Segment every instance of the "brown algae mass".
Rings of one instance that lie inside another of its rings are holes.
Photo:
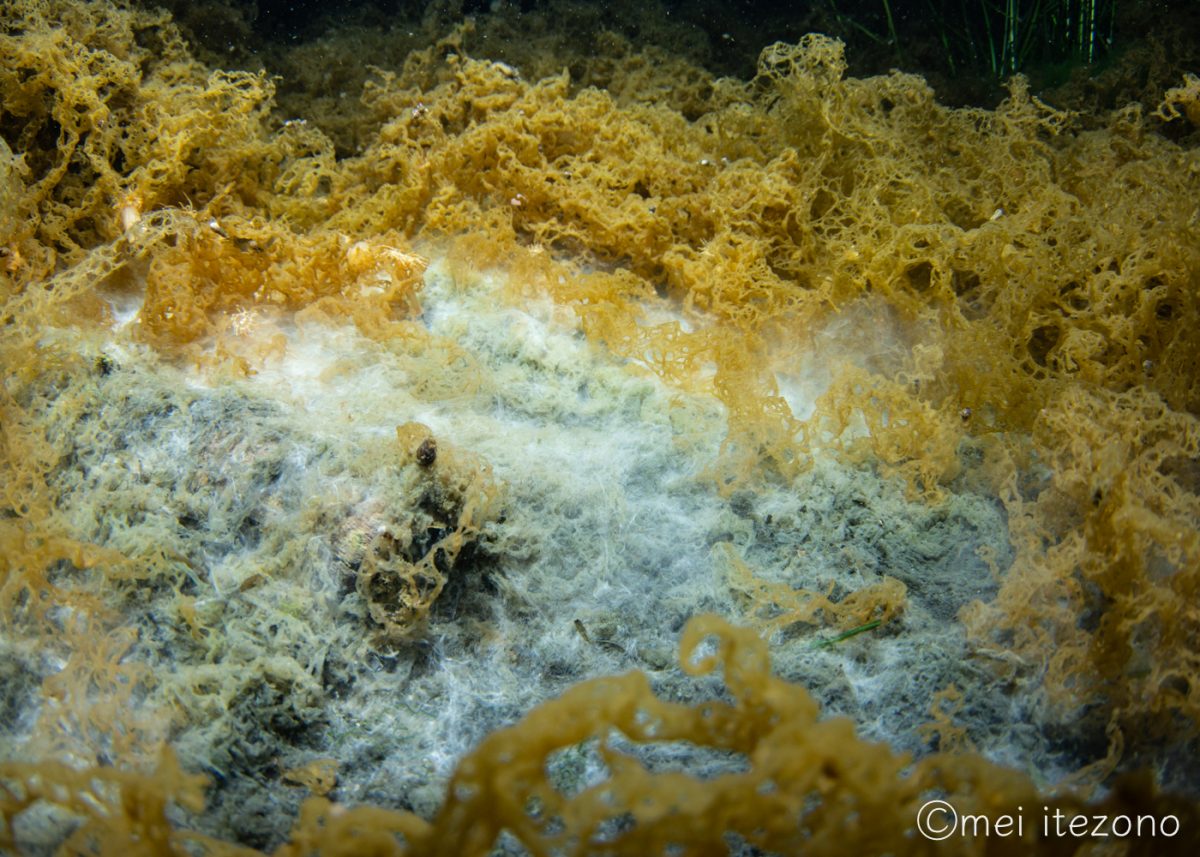
[[[0,5],[0,485],[0,639],[6,748],[0,751],[0,846],[33,853],[376,854],[533,854],[928,853],[913,824],[926,797],[946,798],[961,813],[1069,812],[1174,814],[1184,831],[1155,854],[1195,843],[1200,691],[1200,166],[1196,76],[1174,81],[1159,101],[1088,116],[1051,106],[1016,76],[996,109],[944,107],[918,75],[849,76],[842,43],[817,34],[763,48],[751,80],[716,77],[688,59],[606,35],[587,63],[544,33],[503,62],[472,57],[476,21],[446,28],[430,16],[393,64],[357,64],[337,105],[298,78],[220,69],[190,46],[169,14],[118,1],[8,0]],[[934,670],[913,726],[820,717],[812,676],[832,677],[821,702],[854,717],[846,698],[886,680],[883,651]],[[667,484],[683,510],[655,525],[595,485],[578,495],[539,421],[564,425],[584,465],[619,470],[626,486]],[[493,686],[466,694],[497,719],[472,722],[449,681],[485,655],[497,683],[534,664],[538,680],[509,697]],[[408,750],[382,724],[341,715],[370,686],[375,705],[429,726]],[[1005,751],[971,710],[1033,718],[1045,734]],[[704,567],[687,575],[620,552],[643,537]],[[520,573],[567,545],[578,561],[543,578]],[[315,390],[335,401],[337,421],[299,420]],[[662,627],[643,633],[619,605],[641,602]],[[1026,850],[1073,854],[1058,840],[1028,841]],[[287,404],[249,392],[288,383]],[[971,529],[958,554],[947,520]],[[681,636],[681,672],[662,640]],[[677,770],[675,745],[700,760]]]

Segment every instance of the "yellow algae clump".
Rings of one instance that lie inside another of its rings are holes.
[[[1048,484],[1032,502],[1014,493],[1005,495],[1017,554],[993,604],[973,604],[962,616],[970,632],[985,644],[1012,634],[1011,649],[1027,657],[1048,652],[1046,685],[1055,703],[1069,709],[1081,699],[1100,701],[1116,726],[1163,737],[1192,732],[1200,721],[1190,640],[1200,618],[1194,596],[1200,564],[1200,509],[1196,465],[1200,451],[1200,427],[1194,417],[1174,412],[1156,395],[1137,389],[1121,394],[1070,389],[1040,415],[1033,437],[1046,458]],[[1081,616],[1095,616],[1095,622],[1083,623]]]
[[[1156,115],[1167,121],[1185,115],[1193,125],[1200,127],[1200,76],[1188,72],[1184,77],[1183,86],[1171,88],[1165,94],[1164,99],[1156,111]]]
[[[882,581],[865,586],[835,602],[828,595],[758,578],[730,543],[719,543],[714,550],[722,555],[727,568],[726,574],[730,588],[745,599],[747,615],[769,634],[797,623],[818,626],[830,625],[843,631],[875,621],[887,622],[903,612],[907,598],[906,588],[902,582],[892,577],[885,577]]]
[[[317,796],[306,801],[287,843],[272,853],[280,857],[355,855],[487,855],[505,831],[532,854],[710,854],[724,842],[742,842],[771,853],[842,854],[848,849],[918,855],[928,853],[928,842],[915,827],[925,801],[944,800],[959,812],[1000,824],[1032,807],[1067,814],[1172,813],[1186,832],[1200,819],[1194,806],[1158,795],[1142,780],[1129,780],[1104,800],[1088,805],[1074,796],[1040,797],[1031,780],[971,755],[932,755],[918,762],[858,737],[847,718],[819,719],[819,707],[805,690],[771,675],[766,646],[756,633],[707,614],[692,619],[683,631],[680,655],[683,670],[697,679],[721,670],[728,697],[691,707],[656,696],[641,673],[589,680],[533,710],[520,723],[492,734],[460,763],[448,787],[445,804],[429,823],[410,813],[369,807],[347,808]],[[185,776],[169,752],[150,774],[74,770],[62,765],[0,765],[0,776],[26,778],[26,785],[0,791],[0,810],[9,829],[36,799],[56,804],[82,818],[75,839],[112,845],[137,840],[146,854],[167,855],[188,844],[208,854],[253,854],[177,828],[166,818],[168,800],[198,811],[200,778]],[[647,765],[631,752],[632,747],[687,743],[744,759],[743,770],[704,778]],[[600,776],[578,783],[554,782],[547,772],[553,756],[580,747],[595,755]],[[1017,836],[1024,853],[1062,854],[1062,845],[1032,830]],[[973,840],[953,838],[940,849],[949,854],[976,854]]]
[[[178,213],[170,218],[153,218],[163,225],[153,241],[143,234],[136,256],[145,267],[145,298],[138,316],[142,334],[161,344],[190,343],[213,331],[216,316],[254,307],[295,312],[302,309],[325,317],[352,318],[366,334],[385,335],[389,323],[417,315],[421,308],[416,296],[425,260],[390,246],[385,239],[352,242],[344,234],[327,230],[298,236],[271,223],[231,217],[222,219]]]
[[[421,631],[432,607],[449,581],[460,555],[475,548],[485,525],[498,516],[502,494],[487,464],[468,453],[438,442],[429,429],[417,422],[396,427],[397,440],[403,461],[421,470],[417,518],[402,533],[386,529],[370,535],[355,557],[355,585],[366,601],[372,621],[382,628],[381,641],[386,644],[409,638]]]

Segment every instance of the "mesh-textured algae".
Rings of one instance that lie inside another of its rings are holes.
[[[1085,806],[1073,798],[1041,798],[1031,780],[972,756],[933,755],[917,762],[857,738],[848,719],[818,719],[819,708],[805,690],[771,676],[765,642],[751,629],[738,629],[713,616],[700,616],[687,625],[681,644],[681,664],[690,675],[702,676],[721,668],[731,699],[692,708],[655,697],[644,674],[589,680],[530,713],[519,725],[494,733],[460,764],[449,786],[445,804],[429,823],[409,813],[365,807],[347,810],[317,796],[306,802],[288,844],[275,853],[283,857],[313,854],[487,854],[503,830],[515,835],[531,854],[722,854],[733,837],[773,853],[839,854],[854,851],[925,854],[930,847],[912,831],[919,805],[935,793],[966,814],[1015,814],[1023,804],[1040,804],[1045,812],[1077,812]],[[70,844],[83,853],[109,854],[108,843],[137,843],[145,854],[181,853],[186,847],[217,854],[252,854],[175,828],[166,814],[169,800],[196,812],[202,803],[199,779],[184,773],[168,750],[148,777],[105,769],[85,773],[63,765],[9,766],[9,776],[24,774],[25,783],[6,793],[4,807],[9,823],[36,800],[47,800],[83,816]],[[683,741],[736,754],[748,760],[745,771],[702,780],[680,772],[650,770],[628,751],[632,745]],[[1145,784],[1129,779],[1089,812],[1132,815],[1150,806],[1174,813],[1189,833],[1178,854],[1195,845],[1195,805],[1170,798],[1154,801]],[[608,775],[598,783],[572,794],[563,794],[546,773],[552,754],[582,744],[592,744]],[[1074,845],[1041,838],[1033,831],[1013,843],[1015,853],[1074,853]],[[981,853],[972,845],[943,853]],[[717,639],[715,652],[701,646],[709,636]]]
[[[359,106],[328,121],[280,121],[267,74],[212,69],[196,59],[168,15],[120,3],[7,0],[0,23],[0,284],[4,294],[0,546],[0,625],[25,657],[42,649],[63,665],[42,675],[42,716],[28,727],[43,759],[3,763],[5,838],[15,840],[30,806],[54,804],[85,818],[64,853],[101,853],[137,836],[147,853],[232,852],[166,813],[163,796],[198,812],[199,782],[158,752],[173,721],[199,722],[257,690],[205,671],[204,661],[247,656],[195,582],[204,558],[121,543],[122,526],[154,519],[155,479],[87,522],[65,477],[84,448],[61,431],[103,412],[110,356],[81,356],[58,339],[64,329],[99,338],[122,295],[145,294],[130,341],[181,362],[216,362],[230,378],[254,375],[284,344],[247,340],[247,330],[295,320],[347,321],[403,361],[415,399],[430,402],[489,394],[481,371],[462,347],[420,326],[422,260],[413,243],[447,241],[455,265],[516,271],[511,302],[546,297],[571,312],[596,346],[677,390],[718,400],[727,429],[705,477],[723,494],[792,484],[823,454],[903,480],[910,498],[937,505],[966,483],[994,494],[1007,516],[1013,562],[995,567],[997,595],[961,612],[968,636],[999,677],[1043,698],[1058,723],[1079,717],[1094,740],[1081,783],[1194,748],[1200,735],[1196,593],[1200,572],[1200,382],[1193,358],[1200,349],[1200,155],[1158,132],[1194,118],[1194,77],[1156,104],[1134,104],[1090,122],[1038,100],[1017,77],[998,109],[947,109],[915,75],[848,78],[840,44],[818,35],[764,49],[753,80],[718,79],[683,59],[636,51],[611,34],[610,60],[567,72],[514,55],[499,63],[467,56],[469,27],[437,33],[393,68],[365,72]],[[535,852],[640,853],[674,844],[685,853],[722,853],[724,833],[765,849],[821,851],[835,831],[871,851],[894,843],[919,796],[938,788],[983,811],[1042,801],[1031,781],[967,755],[907,760],[856,739],[846,721],[820,721],[806,692],[770,677],[758,639],[710,622],[684,634],[685,670],[701,635],[718,636],[733,702],[688,708],[657,700],[638,675],[583,684],[464,758],[435,817],[309,802],[284,853],[389,853],[401,833],[412,853],[484,853],[503,828]],[[348,568],[382,648],[419,633],[462,556],[504,515],[486,462],[443,441],[432,473],[420,463],[426,429],[408,422],[398,439],[354,458],[351,468],[389,467],[405,475],[384,509],[360,498],[312,511],[304,526],[332,529],[329,551]],[[905,585],[891,577],[834,600],[807,587],[762,580],[726,546],[734,608],[766,634],[798,623],[846,627],[903,613]],[[810,418],[793,412],[781,380],[820,349],[830,324],[855,311],[902,332],[879,352],[838,360]],[[219,579],[264,638],[294,624],[312,594],[255,599],[263,578],[285,580],[306,549],[298,541],[258,571],[232,558]],[[650,771],[612,746],[614,729],[632,742],[684,740],[746,755],[750,772],[707,780]],[[553,751],[598,740],[607,783],[564,798],[543,774]],[[191,646],[189,670],[167,678],[149,674],[140,646]],[[124,611],[159,592],[171,599],[174,629],[130,627]],[[274,696],[315,694],[310,672],[277,663],[261,667]],[[216,406],[166,395],[129,399],[165,437],[170,411]],[[226,446],[252,466],[283,466],[283,448],[249,448]],[[1128,809],[1153,791],[1125,780],[1101,806]],[[266,495],[244,514],[246,536],[283,501]],[[236,476],[196,469],[195,478],[237,487]],[[1159,797],[1192,831],[1193,810]],[[143,715],[137,704],[166,695],[171,704]]]

